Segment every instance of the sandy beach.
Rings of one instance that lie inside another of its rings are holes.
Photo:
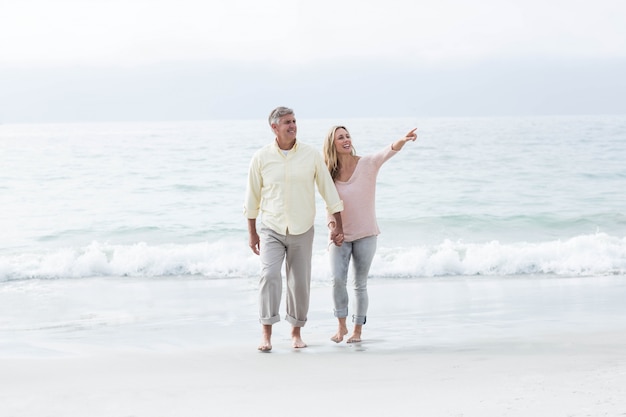
[[[69,285],[52,281],[35,283],[3,283],[0,301],[10,299],[28,308],[48,309],[49,323],[34,324],[25,313],[21,321],[11,316],[12,328],[2,326],[0,349],[0,415],[5,416],[266,416],[295,415],[503,416],[626,416],[626,282],[622,276],[577,278],[525,277],[371,280],[371,309],[362,344],[335,344],[328,339],[334,330],[328,285],[319,283],[313,287],[311,315],[303,333],[308,349],[291,349],[287,322],[275,324],[272,353],[256,352],[260,333],[256,317],[256,293],[250,282],[165,279],[158,283],[139,280],[78,280]],[[96,288],[100,296],[90,303],[80,300],[87,288]],[[0,307],[5,318],[12,307]],[[23,300],[15,296],[23,290]]]

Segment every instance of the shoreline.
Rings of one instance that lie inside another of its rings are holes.
[[[34,297],[24,308],[39,306],[33,317],[4,316],[6,321],[14,318],[13,329],[1,326],[0,359],[0,411],[9,416],[53,415],[102,417],[109,416],[272,416],[295,412],[302,416],[358,414],[362,415],[435,416],[621,416],[626,412],[623,388],[626,384],[626,305],[626,277],[578,277],[467,278],[411,280],[370,280],[370,310],[362,344],[335,344],[329,340],[335,325],[330,308],[330,287],[323,283],[312,287],[310,318],[302,334],[309,347],[301,349],[290,348],[289,325],[283,320],[275,325],[272,352],[262,353],[256,350],[261,330],[256,317],[256,291],[246,282],[165,279],[161,282],[99,280],[43,283],[40,289],[0,295],[0,302],[10,296],[16,306]],[[37,328],[32,320],[47,312],[54,315]],[[86,294],[98,295],[86,301]]]

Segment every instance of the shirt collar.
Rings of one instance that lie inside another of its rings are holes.
[[[297,138],[292,148],[287,151],[296,151],[298,147],[298,143]],[[277,139],[275,137],[274,144],[275,148],[282,152],[283,151],[285,151],[279,147]]]

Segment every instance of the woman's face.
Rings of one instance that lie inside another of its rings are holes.
[[[342,128],[338,128],[335,132],[334,139],[335,148],[338,155],[344,154],[348,154],[348,155],[352,153],[352,144],[350,135],[346,129]]]

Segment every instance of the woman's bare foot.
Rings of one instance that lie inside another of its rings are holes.
[[[263,352],[267,352],[271,351],[272,347],[271,342],[272,326],[270,325],[263,325],[262,339],[261,343],[258,348],[258,350]]]
[[[354,328],[352,335],[348,338],[347,343],[357,343],[362,341],[361,339],[362,325],[355,325]]]
[[[336,343],[340,343],[343,339],[343,338],[348,332],[348,330],[346,324],[346,318],[338,318],[338,328],[337,333],[330,338],[330,340]]]
[[[344,336],[348,333],[348,328],[344,325],[342,328],[341,324],[338,329],[337,333],[330,338],[333,342],[338,343],[342,341]]]
[[[347,343],[358,343],[362,341],[361,339],[361,335],[359,334],[353,333],[348,339],[346,342]]]
[[[293,347],[296,348],[303,348],[307,347],[307,344],[302,340],[301,336],[300,327],[293,327],[292,330],[292,337]]]

